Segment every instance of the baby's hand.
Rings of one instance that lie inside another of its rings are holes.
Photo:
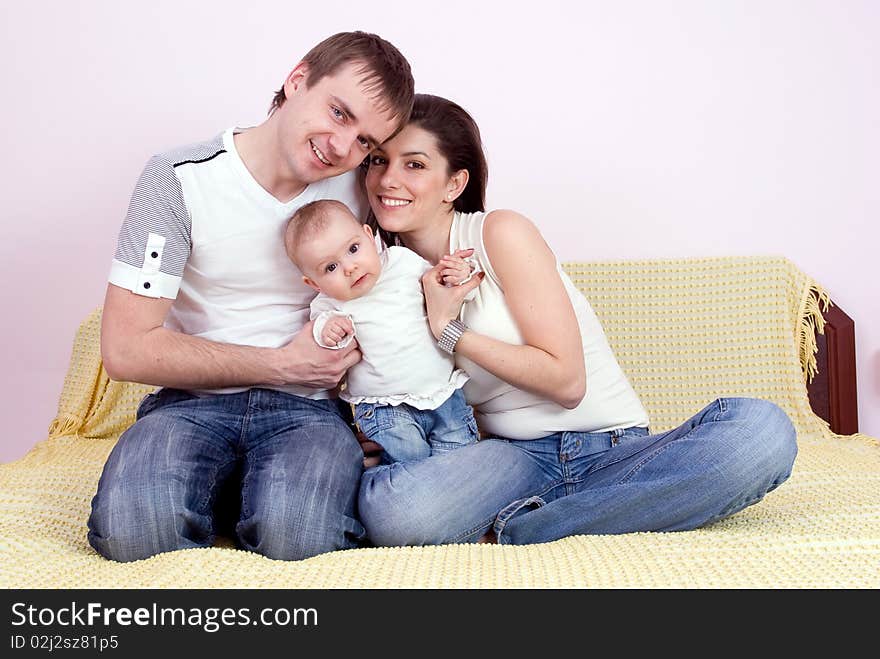
[[[439,262],[441,282],[447,287],[460,285],[470,279],[475,267],[470,261],[464,260],[472,255],[474,250],[472,249],[458,250],[453,255],[444,255]]]
[[[322,342],[328,346],[334,346],[338,345],[348,336],[354,334],[354,329],[350,319],[342,316],[338,316],[328,319],[322,331],[321,336]]]

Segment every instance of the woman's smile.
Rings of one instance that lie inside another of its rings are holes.
[[[405,206],[411,203],[412,200],[383,196],[380,195],[378,198],[381,204],[386,207],[392,208]]]

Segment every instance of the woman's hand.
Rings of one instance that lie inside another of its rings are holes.
[[[441,281],[447,286],[455,286],[460,285],[468,281],[472,274],[474,269],[474,265],[471,261],[465,260],[473,255],[473,248],[469,248],[464,250],[458,250],[452,254],[443,256],[438,264],[442,266],[440,271]]]
[[[442,270],[446,269],[442,260],[422,276],[422,282],[425,298],[428,320],[432,333],[437,340],[450,321],[458,317],[465,297],[482,282],[485,273],[479,272],[470,281],[458,286],[446,287],[443,282]]]

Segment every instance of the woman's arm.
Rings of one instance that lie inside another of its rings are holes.
[[[483,234],[484,246],[505,294],[505,300],[523,338],[524,345],[514,345],[485,336],[469,330],[462,335],[456,346],[456,351],[506,382],[568,408],[574,408],[581,402],[586,392],[586,378],[581,337],[573,307],[558,272],[554,255],[533,223],[523,216],[512,211],[493,211],[485,220]],[[449,321],[457,316],[463,294],[455,291],[444,296],[435,285],[426,283],[425,290],[432,330],[437,337]]]

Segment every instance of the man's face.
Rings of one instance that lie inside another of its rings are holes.
[[[358,72],[359,66],[353,62],[310,86],[308,79],[308,66],[301,62],[290,74],[284,85],[287,100],[276,112],[280,121],[278,131],[281,157],[294,180],[305,185],[352,170],[359,165],[372,149],[389,137],[398,125],[395,118],[380,110],[375,99],[376,91],[368,92],[361,81],[363,74]]]
[[[328,296],[340,301],[355,299],[367,294],[375,284],[381,272],[381,264],[371,230],[367,225],[362,225],[352,216],[347,216],[340,213],[317,235],[299,247],[303,255],[301,262],[305,283]]]

